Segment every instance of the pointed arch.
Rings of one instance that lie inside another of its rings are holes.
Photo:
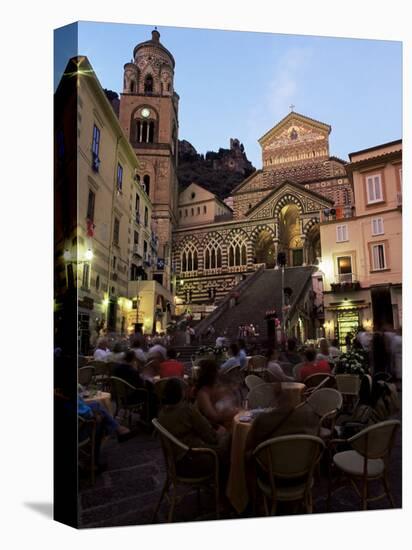
[[[228,246],[228,263],[229,267],[247,265],[247,236],[242,232],[236,232],[231,235]]]

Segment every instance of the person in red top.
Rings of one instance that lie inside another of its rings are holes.
[[[300,369],[299,374],[299,379],[302,383],[309,376],[313,374],[322,373],[330,374],[331,370],[328,361],[324,360],[315,361],[316,355],[316,351],[312,349],[307,349],[304,354],[306,359],[304,366]]]
[[[164,378],[173,377],[183,378],[184,372],[184,364],[176,360],[176,350],[172,348],[167,350],[167,359],[160,363],[160,370],[159,372],[160,378]]]

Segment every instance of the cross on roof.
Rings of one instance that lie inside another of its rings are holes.
[[[293,104],[292,103],[289,107],[292,113],[294,111],[295,105]]]

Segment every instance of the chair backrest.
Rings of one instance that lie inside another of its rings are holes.
[[[349,395],[358,395],[360,387],[361,381],[360,376],[349,374],[339,374],[335,375],[337,388],[341,393]]]
[[[336,386],[336,383],[334,375],[326,373],[315,373],[305,378],[304,382],[306,387],[310,388],[318,386],[320,384],[322,384],[322,387],[330,387],[334,385]]]
[[[112,397],[116,402],[121,403],[125,403],[127,400],[130,394],[136,390],[136,388],[128,382],[121,378],[112,375],[111,380],[111,389]]]
[[[252,370],[256,369],[262,369],[266,368],[267,361],[266,357],[265,357],[261,355],[254,355],[249,359],[248,366],[248,370],[254,371]]]
[[[247,376],[246,375],[245,381],[246,385],[250,391],[251,390],[257,386],[265,383],[263,379],[258,376],[252,374]]]
[[[296,379],[294,380],[299,380],[299,374],[301,369],[304,365],[306,363],[302,362],[297,364],[293,367],[293,377]]]
[[[78,368],[80,368],[87,365],[88,363],[88,359],[84,356],[79,355],[78,358]]]
[[[154,390],[160,402],[161,403],[165,386],[167,382],[171,379],[177,379],[181,383],[184,396],[185,396],[188,385],[187,384],[183,379],[176,377],[166,377],[155,381],[154,384]]]
[[[263,442],[253,451],[253,455],[261,467],[269,474],[271,479],[275,477],[287,479],[302,477],[311,473],[320,458],[325,446],[324,442],[318,437],[309,435],[290,435],[273,438]]]
[[[322,388],[312,393],[308,398],[307,402],[315,412],[315,413],[321,417],[330,412],[341,409],[343,401],[342,395],[336,390],[332,388]]]
[[[279,387],[279,384],[264,383],[254,387],[253,389],[248,392],[247,398],[250,409],[259,408],[266,408],[273,407],[276,403],[275,390],[275,386]]]
[[[90,362],[90,366],[94,366],[94,376],[108,376],[108,363],[104,361],[96,361],[98,360]]]
[[[388,420],[373,425],[363,430],[349,439],[348,441],[356,451],[366,458],[370,459],[381,458],[385,457],[390,452],[393,445],[396,432],[400,425],[400,420]]]
[[[95,370],[93,366],[85,366],[78,369],[78,383],[82,385],[82,386],[86,386],[90,384],[92,380],[94,374],[94,370]]]
[[[160,437],[166,468],[173,480],[176,476],[176,464],[175,466],[177,452],[182,451],[187,452],[189,449],[189,447],[185,445],[175,437],[167,430],[163,427],[157,419],[152,419],[152,422]]]

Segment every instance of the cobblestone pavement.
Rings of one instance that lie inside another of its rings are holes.
[[[126,442],[120,444],[114,439],[107,440],[102,450],[102,460],[108,463],[106,470],[97,476],[95,485],[91,487],[86,479],[81,480],[79,497],[80,525],[85,528],[119,526],[152,523],[152,515],[165,479],[163,457],[158,439],[151,435],[142,432]],[[187,494],[176,507],[174,521],[197,521],[214,519],[213,496],[202,491],[199,509],[196,491]],[[396,507],[402,507],[402,463],[401,430],[399,430],[391,458],[389,479]],[[360,500],[351,488],[347,486],[339,489],[332,495],[330,512],[360,511]],[[327,478],[323,473],[316,478],[313,491],[314,503],[314,513],[326,513]],[[222,519],[230,519],[239,517],[227,502],[222,502]],[[369,509],[386,509],[391,506],[385,497],[369,505]],[[168,506],[165,498],[157,519],[158,524],[166,522]],[[372,494],[382,491],[379,483],[377,487],[371,486]]]

